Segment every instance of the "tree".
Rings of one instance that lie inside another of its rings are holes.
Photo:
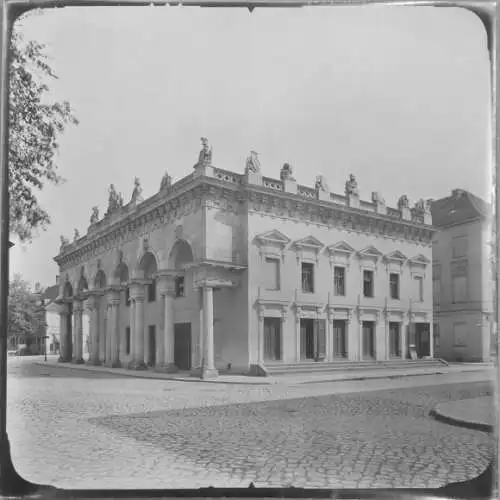
[[[25,343],[30,343],[32,339],[44,336],[45,328],[45,316],[42,308],[37,303],[39,295],[32,292],[27,282],[22,279],[21,275],[16,274],[10,283],[9,288],[8,313],[8,334],[10,341],[14,338],[22,338]]]
[[[47,183],[55,185],[62,183],[63,179],[57,172],[56,154],[59,148],[58,139],[69,124],[77,125],[78,121],[73,115],[69,102],[50,102],[48,98],[49,88],[45,81],[58,78],[47,61],[47,57],[44,53],[44,46],[34,41],[26,41],[17,28],[12,34],[12,56],[10,70],[10,108],[9,119],[10,229],[21,241],[30,241],[35,233],[40,229],[45,230],[51,221],[50,216],[37,200],[37,194]]]

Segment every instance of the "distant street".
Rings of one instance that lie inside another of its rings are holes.
[[[16,468],[26,478],[37,482],[75,488],[190,488],[202,486],[247,486],[252,481],[258,486],[288,485],[319,487],[437,487],[449,482],[472,478],[484,470],[493,452],[490,436],[486,433],[451,426],[434,420],[428,414],[436,403],[491,394],[490,384],[478,373],[423,376],[396,380],[374,380],[296,385],[249,386],[137,379],[36,365],[33,358],[9,358],[8,426]]]

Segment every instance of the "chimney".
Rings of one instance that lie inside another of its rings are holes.
[[[60,283],[60,276],[58,275],[56,275],[56,285],[58,285],[59,287]]]

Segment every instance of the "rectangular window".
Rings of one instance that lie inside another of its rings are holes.
[[[130,327],[126,327],[125,338],[125,351],[128,356],[130,353],[131,336],[131,332]]]
[[[148,284],[148,302],[155,302],[156,300],[156,281],[154,278],[151,283]]]
[[[363,273],[363,291],[364,297],[373,297],[374,295],[374,275],[373,271],[368,270],[364,270]]]
[[[345,268],[336,266],[334,268],[334,294],[337,296],[345,296]]]
[[[399,274],[395,273],[391,273],[389,281],[390,281],[390,298],[393,299],[399,300],[400,297]]]
[[[268,290],[280,290],[280,264],[279,259],[266,257],[264,266],[264,270],[265,288]]]
[[[452,297],[453,303],[463,302],[467,300],[467,276],[454,276],[452,279]]]
[[[423,278],[420,276],[415,276],[413,282],[414,285],[413,300],[417,302],[422,302],[423,300]]]
[[[185,295],[184,277],[182,276],[178,276],[175,280],[175,295],[177,298],[186,296]]]
[[[467,236],[462,236],[453,238],[452,243],[452,258],[458,258],[467,256],[468,250],[468,241]]]
[[[314,293],[314,264],[310,263],[302,263],[302,291],[305,293]]]
[[[131,306],[130,305],[130,288],[128,287],[126,287],[125,292],[125,302],[127,307]]]

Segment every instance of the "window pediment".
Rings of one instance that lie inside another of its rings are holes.
[[[418,255],[408,260],[410,266],[411,272],[421,272],[425,271],[426,268],[430,261],[427,257],[421,254],[418,254]]]
[[[368,246],[362,250],[357,253],[359,260],[361,266],[376,267],[380,259],[383,255],[378,249],[373,246]]]
[[[408,258],[409,257],[405,256],[402,252],[396,250],[384,256],[385,261],[389,263],[396,263],[402,265],[405,263]]]
[[[327,251],[330,257],[330,263],[348,266],[351,258],[356,252],[354,248],[345,241],[341,241],[327,247]]]
[[[321,250],[324,246],[318,239],[311,235],[301,239],[294,242],[294,246],[296,250],[298,258],[303,257],[309,253],[314,255],[316,261],[320,260],[319,259],[319,254]]]
[[[271,256],[281,256],[282,259],[284,259],[284,253],[285,247],[289,244],[291,240],[285,235],[281,232],[277,230],[272,230],[256,236],[257,242],[260,248],[260,254],[262,258],[266,255]]]

